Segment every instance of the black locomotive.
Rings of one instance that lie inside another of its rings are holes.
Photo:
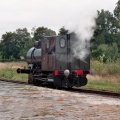
[[[75,86],[78,87],[83,86],[87,84],[87,80],[86,75],[90,73],[90,55],[84,60],[87,62],[84,62],[74,56],[74,52],[73,52],[72,48],[74,44],[77,40],[77,38],[75,34],[66,34],[68,35],[58,36],[43,36],[39,41],[35,43],[34,47],[30,48],[27,53],[26,58],[28,64],[28,68],[26,69],[22,69],[18,68],[17,71],[17,73],[27,73],[28,75],[28,83],[37,85],[45,83],[49,83],[54,85],[54,86],[59,88],[67,86],[67,87],[71,87]]]

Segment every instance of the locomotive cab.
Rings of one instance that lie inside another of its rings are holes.
[[[87,84],[87,80],[86,75],[90,73],[90,56],[89,54],[85,61],[85,62],[75,57],[73,49],[74,45],[74,44],[77,40],[77,38],[75,34],[66,34],[68,35],[58,36],[50,36],[42,37],[40,41],[36,43],[34,47],[27,51],[26,59],[28,64],[28,69],[18,69],[17,72],[20,73],[28,73],[28,82],[31,83],[35,84],[50,83],[54,85],[56,87],[60,87],[60,88],[65,86],[70,87],[74,86],[78,87],[83,86]]]

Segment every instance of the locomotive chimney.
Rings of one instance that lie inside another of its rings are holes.
[[[67,40],[70,39],[70,34],[67,34]]]

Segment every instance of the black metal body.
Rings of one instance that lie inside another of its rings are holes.
[[[86,73],[87,74],[89,74],[90,66],[90,58],[89,54],[88,56],[84,62],[78,59],[74,56],[72,48],[74,43],[77,41],[77,36],[76,38],[75,34],[67,34],[69,35],[59,36],[47,37],[43,37],[38,43],[36,50],[39,53],[36,53],[36,56],[34,56],[32,51],[30,52],[32,57],[31,58],[29,54],[28,61],[28,69],[18,69],[17,72],[20,73],[27,73],[28,75],[28,82],[31,83],[35,84],[50,83],[57,87],[62,87],[66,86],[68,87],[77,86],[77,87],[86,85],[87,83]],[[36,57],[38,60],[40,57],[40,61],[35,61]],[[65,75],[67,74],[64,72],[68,72],[69,70],[69,75]],[[31,60],[34,58],[34,61]]]

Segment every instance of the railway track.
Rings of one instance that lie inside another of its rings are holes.
[[[87,93],[96,94],[103,95],[107,96],[120,98],[120,93],[115,92],[105,91],[93,90],[87,89],[75,88],[75,87],[70,89],[66,88],[61,89],[63,90],[73,92],[81,93],[79,92],[83,93]],[[9,82],[15,83],[28,85],[28,83],[26,82],[18,81],[14,80],[13,82],[13,80],[1,79],[0,80],[0,81]],[[53,87],[46,86],[46,87],[53,88]],[[29,83],[29,85],[30,85],[30,84]]]

